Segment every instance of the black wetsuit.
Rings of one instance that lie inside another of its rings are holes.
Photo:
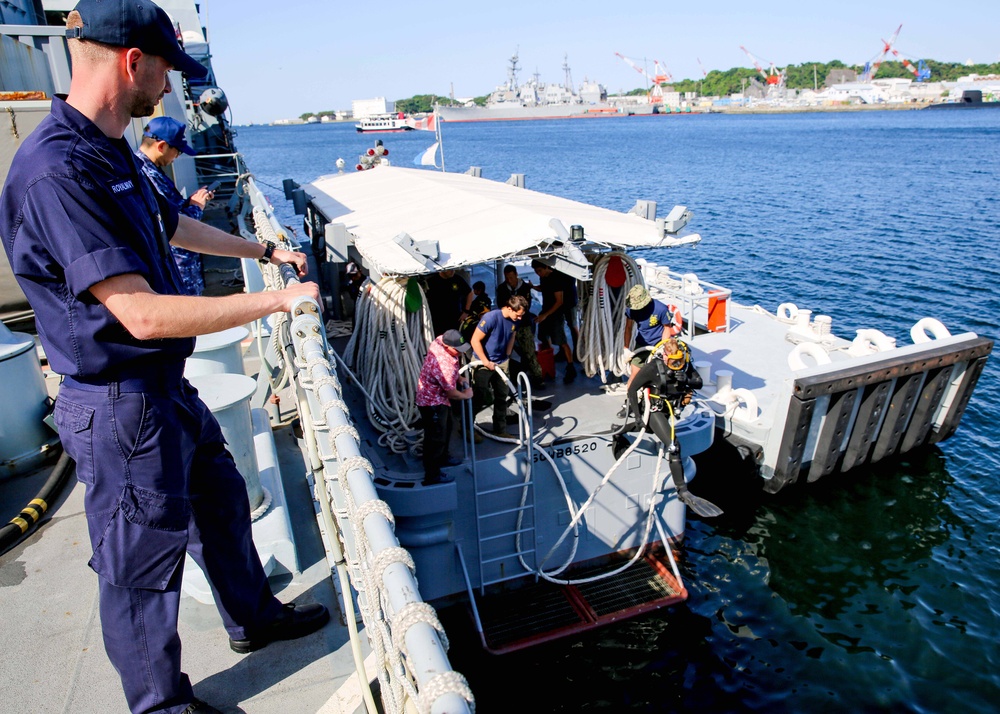
[[[684,405],[685,397],[703,386],[702,378],[689,360],[682,370],[670,370],[661,358],[656,358],[643,366],[636,374],[628,390],[628,402],[633,415],[639,415],[638,395],[639,389],[650,388],[650,411],[646,420],[650,429],[667,448],[669,468],[679,500],[689,506],[698,515],[711,517],[721,515],[723,511],[712,503],[689,492],[684,474],[680,444],[671,431],[671,409],[675,420]],[[634,426],[637,430],[642,428],[641,417],[637,416]]]
[[[639,422],[638,393],[640,389],[650,388],[650,412],[647,423],[657,437],[668,446],[672,443],[670,425],[670,406],[676,416],[681,410],[684,396],[703,386],[702,378],[689,360],[682,370],[675,371],[668,368],[662,359],[655,358],[643,366],[636,374],[628,390],[628,400],[631,413],[637,419],[637,426],[642,427]],[[671,402],[669,408],[665,401]]]

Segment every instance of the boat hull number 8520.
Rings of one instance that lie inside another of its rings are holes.
[[[594,441],[589,442],[579,442],[546,449],[549,456],[554,459],[563,458],[597,451],[598,446],[598,442]],[[536,449],[536,451],[533,456],[533,462],[537,463],[542,458]]]

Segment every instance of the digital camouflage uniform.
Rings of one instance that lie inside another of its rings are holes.
[[[191,203],[180,194],[172,180],[141,151],[136,151],[136,156],[140,159],[142,171],[151,182],[157,191],[165,199],[179,212],[200,221],[203,215],[203,209]],[[204,292],[205,286],[202,270],[202,255],[171,244],[170,249],[182,279],[185,292],[190,295],[200,295]]]

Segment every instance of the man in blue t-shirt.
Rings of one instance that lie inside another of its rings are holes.
[[[530,311],[532,284],[519,277],[517,268],[511,263],[503,268],[504,280],[496,286],[496,303],[499,308],[505,305],[513,295],[520,295],[525,298],[529,305],[529,311],[524,319],[519,322],[515,335],[515,344],[512,356],[514,367],[512,372],[515,378],[519,371],[527,371],[533,389],[538,389],[544,386],[542,369],[538,361],[535,340],[535,331],[534,316]]]
[[[477,413],[485,404],[486,395],[491,388],[493,395],[493,434],[507,435],[506,416],[506,405],[509,392],[505,378],[499,372],[509,376],[509,360],[514,344],[516,324],[527,312],[528,302],[523,296],[513,295],[505,306],[484,314],[473,335],[471,342],[473,351],[482,364],[474,373],[474,409]]]

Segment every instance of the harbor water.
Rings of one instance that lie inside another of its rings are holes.
[[[1000,365],[996,354],[988,362],[956,436],[936,447],[771,496],[749,488],[733,464],[703,465],[695,485],[727,512],[716,520],[690,515],[680,566],[690,598],[680,606],[532,650],[499,657],[484,654],[462,629],[464,613],[446,612],[453,664],[473,685],[479,714],[506,712],[518,700],[537,712],[1000,712],[1000,452],[998,445]],[[443,125],[444,161],[448,172],[480,166],[485,177],[501,181],[521,172],[528,187],[626,212],[640,199],[657,201],[660,217],[679,203],[695,213],[690,228],[704,237],[697,247],[650,252],[651,259],[733,289],[735,300],[774,312],[785,301],[832,318],[833,333],[851,338],[858,329],[877,328],[906,345],[911,325],[924,317],[936,317],[955,334],[968,330],[996,340],[1000,332],[1000,112],[877,111],[753,116],[689,115]],[[356,134],[352,123],[240,128],[237,143],[282,220],[302,237],[302,223],[278,188],[285,177],[304,183],[335,170],[338,157],[352,167],[376,137]],[[408,166],[434,141],[432,133],[382,135],[392,163]]]

